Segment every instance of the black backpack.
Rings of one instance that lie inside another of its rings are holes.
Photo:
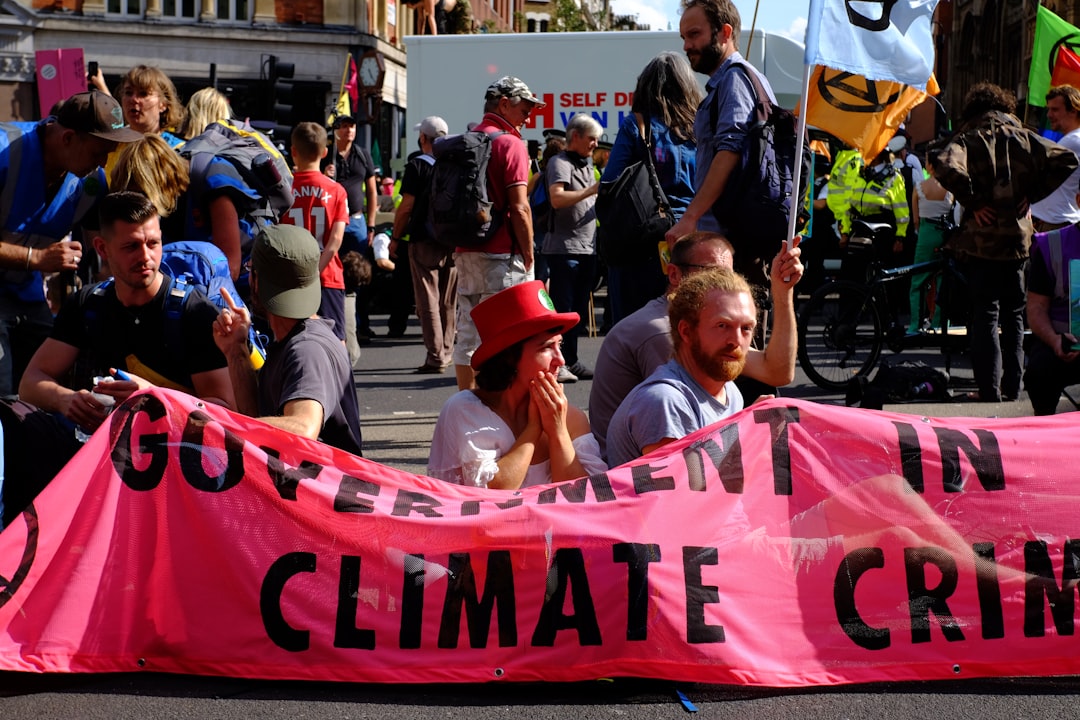
[[[847,390],[846,405],[851,406],[857,404],[861,407],[881,410],[886,403],[927,402],[949,401],[951,397],[949,390],[949,379],[944,373],[919,361],[891,360],[887,359],[882,361],[873,379],[868,382],[863,375],[852,379]]]
[[[429,196],[429,217],[434,239],[441,244],[452,248],[456,247],[475,248],[489,241],[503,220],[503,213],[494,210],[488,185],[487,171],[492,152],[492,140],[504,132],[469,131],[465,133],[437,138],[433,146],[434,164],[431,179],[431,190]]]
[[[802,169],[800,186],[796,191],[793,187],[796,160],[797,120],[792,112],[772,104],[756,73],[747,63],[739,61],[735,64],[750,80],[757,96],[756,115],[747,132],[740,169],[730,179],[724,191],[714,204],[712,210],[719,223],[726,228],[729,239],[741,264],[751,260],[770,258],[787,237],[790,212],[798,210],[805,195],[812,161],[808,138],[804,137],[801,159]],[[715,128],[720,98],[716,97],[710,108],[710,125]]]

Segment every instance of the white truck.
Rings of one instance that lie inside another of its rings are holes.
[[[407,36],[407,142],[410,149],[416,144],[411,129],[426,116],[439,115],[447,121],[451,133],[463,132],[483,115],[483,94],[488,85],[507,74],[521,78],[547,105],[535,112],[522,134],[527,139],[540,140],[544,129],[564,129],[574,113],[589,112],[605,129],[605,139],[613,142],[623,116],[629,113],[637,77],[648,61],[664,50],[682,52],[682,42],[677,32],[595,32],[591,33],[546,33],[428,36]],[[782,36],[756,29],[752,44],[745,29],[738,44],[745,57],[768,78],[780,105],[793,109],[801,93],[803,45]],[[702,85],[708,79],[698,74]]]

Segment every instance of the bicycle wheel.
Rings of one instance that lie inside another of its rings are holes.
[[[798,331],[800,364],[813,383],[826,390],[844,390],[851,378],[868,375],[872,371],[882,350],[884,338],[879,310],[871,294],[865,287],[847,281],[834,281],[815,291],[799,313]]]

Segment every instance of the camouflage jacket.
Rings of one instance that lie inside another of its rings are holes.
[[[997,111],[991,111],[961,127],[945,148],[936,175],[942,186],[953,194],[964,210],[960,228],[948,244],[961,257],[967,255],[989,260],[1020,260],[1028,257],[1033,229],[1028,206],[1052,193],[1078,167],[1078,159],[1073,152],[1025,128],[1015,116]],[[987,207],[995,211],[995,222],[980,227],[973,212]]]

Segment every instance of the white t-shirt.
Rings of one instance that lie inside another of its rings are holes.
[[[498,471],[497,461],[511,449],[516,441],[513,433],[499,415],[486,406],[472,391],[466,390],[457,393],[447,400],[441,411],[434,431],[428,465],[428,476],[462,485],[486,487]],[[604,472],[608,469],[600,457],[600,449],[592,433],[587,433],[571,440],[578,459],[588,475]],[[521,487],[551,483],[550,460],[530,465]]]
[[[377,233],[372,239],[372,247],[375,259],[389,259],[389,247],[391,240],[390,236],[385,233]]]
[[[1080,208],[1076,203],[1076,196],[1080,188],[1080,167],[1052,193],[1042,200],[1031,205],[1031,212],[1034,217],[1047,223],[1074,223],[1080,221]],[[1058,143],[1080,156],[1080,127],[1062,137]]]

